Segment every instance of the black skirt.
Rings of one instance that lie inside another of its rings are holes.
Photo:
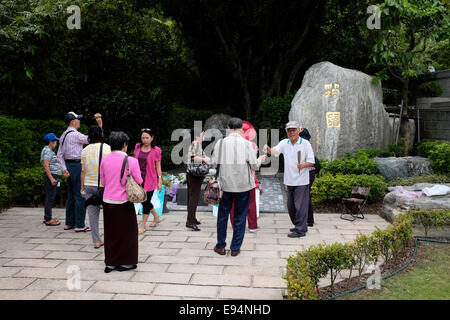
[[[111,204],[103,202],[104,226],[104,238],[105,264],[108,266],[133,265],[138,263],[138,233],[137,220],[134,206],[130,201],[123,204]]]

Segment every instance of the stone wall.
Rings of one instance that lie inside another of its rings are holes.
[[[420,136],[421,140],[446,140],[450,141],[450,103],[448,107],[439,107],[419,109],[420,117]]]

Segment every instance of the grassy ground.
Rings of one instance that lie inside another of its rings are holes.
[[[381,281],[381,290],[369,290],[365,289],[343,297],[340,299],[351,300],[446,300],[450,299],[450,245],[446,244],[435,244],[419,242],[418,254],[422,258],[410,269],[400,273],[388,279]]]

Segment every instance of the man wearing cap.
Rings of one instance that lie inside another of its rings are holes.
[[[286,130],[288,138],[281,141],[277,146],[270,148],[265,144],[263,151],[278,157],[281,152],[284,156],[284,183],[287,187],[287,204],[288,210],[291,220],[295,227],[289,230],[292,232],[287,236],[292,238],[305,237],[307,230],[307,219],[309,204],[309,167],[314,166],[314,154],[310,143],[299,136],[300,132],[300,125],[295,121],[291,121],[286,124]]]
[[[58,181],[61,175],[61,168],[58,160],[56,155],[53,150],[55,149],[59,140],[54,133],[49,133],[44,136],[44,141],[46,145],[42,150],[41,153],[40,161],[44,168],[44,181],[46,193],[45,197],[44,222],[47,226],[56,226],[60,224],[58,220],[52,218],[52,209],[56,195]]]
[[[90,231],[89,227],[85,227],[85,213],[84,198],[80,195],[81,185],[81,153],[83,149],[83,145],[88,144],[88,136],[78,132],[80,125],[80,120],[83,116],[72,112],[70,112],[65,115],[65,121],[69,126],[60,138],[60,145],[57,156],[65,177],[68,178],[68,187],[66,207],[66,224],[63,230],[75,229],[76,232]]]

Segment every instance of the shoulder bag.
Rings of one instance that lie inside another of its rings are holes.
[[[126,186],[126,192],[128,201],[132,202],[133,203],[141,203],[146,201],[147,199],[147,194],[142,186],[139,185],[134,179],[130,173],[129,169],[128,158],[128,154],[124,159],[122,166],[120,178],[120,183],[121,183],[123,175],[124,175],[125,165],[127,169]]]

